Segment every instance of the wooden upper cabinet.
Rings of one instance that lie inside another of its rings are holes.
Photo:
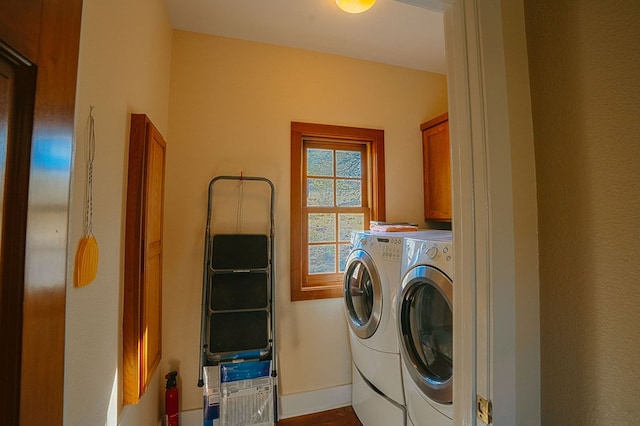
[[[130,138],[126,217],[125,254],[125,278],[123,330],[123,358],[124,404],[135,404],[145,392],[161,359],[161,346],[163,231],[163,203],[166,142],[147,116],[142,114],[132,114]]]
[[[430,221],[451,221],[452,216],[451,203],[451,169],[448,114],[446,113],[424,123],[420,127],[422,132],[424,177],[424,202],[425,220]]]

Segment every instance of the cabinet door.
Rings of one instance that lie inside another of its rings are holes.
[[[144,114],[133,114],[131,121],[131,133],[130,137],[125,246],[125,284],[123,325],[124,387],[124,404],[136,403],[144,393],[161,359],[162,271],[163,240],[162,235],[165,153],[166,144],[162,136]]]
[[[444,114],[421,125],[423,142],[424,186],[425,196],[424,200],[425,216],[426,221],[451,221],[451,177],[450,154],[449,135],[448,114]]]

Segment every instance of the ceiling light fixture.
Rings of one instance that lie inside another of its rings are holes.
[[[336,0],[336,3],[340,9],[346,12],[354,14],[364,12],[368,10],[375,4],[376,0]]]

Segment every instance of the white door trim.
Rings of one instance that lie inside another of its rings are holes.
[[[454,425],[483,424],[476,417],[476,394],[493,401],[493,425],[522,424],[518,421],[525,419],[527,424],[540,424],[540,406],[539,383],[522,383],[517,377],[539,377],[539,356],[516,358],[526,348],[539,351],[539,323],[534,309],[519,315],[516,311],[518,285],[535,285],[536,289],[528,289],[528,296],[537,294],[537,279],[516,281],[516,249],[537,254],[537,241],[517,241],[514,221],[520,207],[514,207],[513,166],[511,148],[515,132],[510,127],[510,114],[520,113],[510,111],[505,60],[505,40],[503,36],[503,6],[499,0],[441,0],[444,10],[452,158],[453,218],[455,271],[454,280]],[[516,339],[517,321],[532,323],[534,332]],[[528,209],[536,209],[535,190],[535,174],[532,172],[533,188],[525,199]],[[524,262],[537,268],[537,259],[517,259],[520,264]],[[514,18],[520,19],[522,38],[524,34],[523,14]]]
[[[475,303],[476,283],[475,237],[476,229],[474,207],[475,201],[473,172],[474,168],[471,131],[471,106],[470,79],[468,65],[466,32],[463,0],[458,0],[445,11],[445,43],[447,55],[447,72],[452,160],[452,189],[454,244],[454,364],[454,425],[475,425],[474,400],[476,392],[476,307]]]

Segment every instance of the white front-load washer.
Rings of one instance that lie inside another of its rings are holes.
[[[354,410],[364,426],[403,426],[406,421],[405,399],[402,379],[396,315],[396,299],[400,285],[400,277],[403,245],[405,236],[426,238],[430,235],[437,239],[443,231],[387,232],[357,231],[352,233],[351,244],[351,251],[346,263],[344,278],[344,298],[346,315],[349,326],[352,357],[352,403]]]
[[[395,302],[400,280],[400,267],[403,244],[403,237],[395,233],[376,233],[368,231],[352,232],[351,251],[346,263],[343,288],[345,311],[349,329],[352,358],[352,405],[358,417],[364,426],[372,426],[405,425],[406,416],[395,315]]]
[[[404,242],[401,269],[402,278],[397,299],[397,322],[407,414],[409,423],[418,426],[451,426],[453,415],[453,250],[451,234],[447,237],[435,239],[405,238]]]

